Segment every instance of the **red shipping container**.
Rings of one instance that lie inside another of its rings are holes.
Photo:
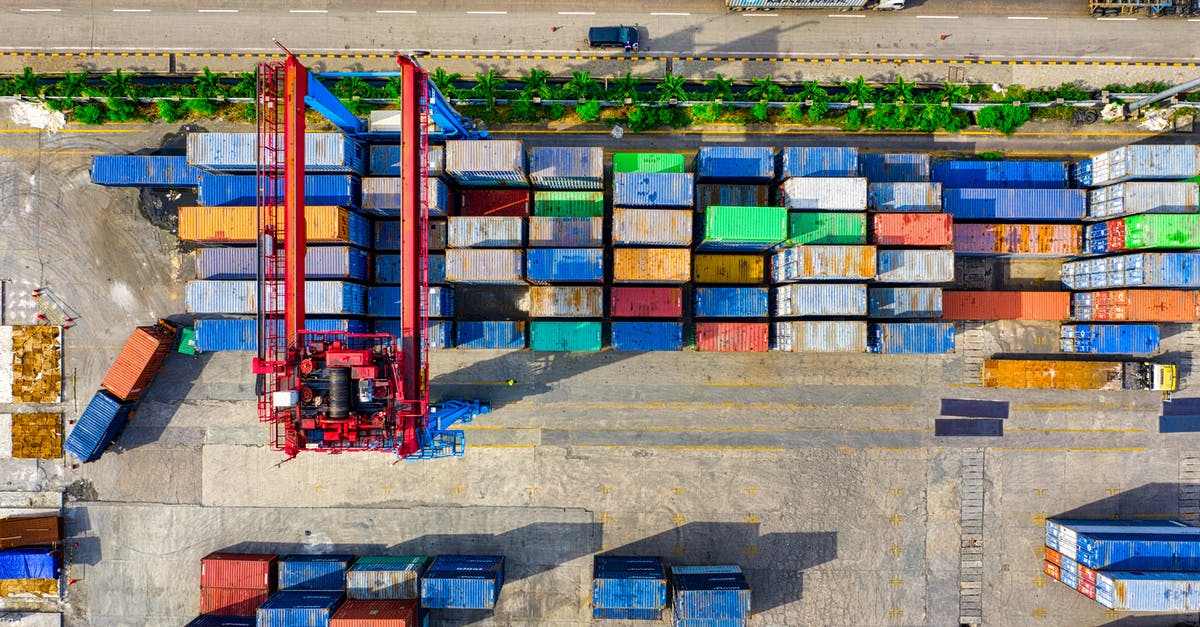
[[[1058,321],[1068,319],[1070,311],[1070,292],[999,292],[977,291],[943,291],[943,320],[1039,320]]]
[[[200,613],[205,614],[223,616],[255,616],[257,608],[266,601],[269,595],[266,590],[256,589],[224,588],[201,588],[200,603]]]
[[[1107,252],[1116,252],[1125,250],[1126,236],[1127,234],[1126,223],[1124,219],[1117,219],[1106,222],[1106,230]]]
[[[248,554],[221,552],[215,552],[202,559],[201,566],[200,585],[204,588],[236,588],[274,591],[276,586],[277,555],[271,554]]]
[[[1044,556],[1045,560],[1061,567],[1061,554],[1057,551],[1048,547],[1044,547]]]
[[[1095,582],[1088,582],[1080,578],[1077,585],[1077,590],[1089,598],[1095,599]]]
[[[518,217],[529,216],[530,194],[529,190],[511,189],[471,189],[461,191],[459,195],[459,216]]]
[[[1159,322],[1195,322],[1200,315],[1200,291],[1161,289],[1140,289],[1136,290],[1111,290],[1093,293],[1094,318],[1098,320]]]
[[[1082,564],[1078,564],[1078,577],[1080,581],[1085,581],[1095,584],[1096,571]]]
[[[769,345],[769,323],[747,322],[705,322],[695,324],[695,346],[698,351],[707,352],[767,352]]]
[[[1060,580],[1061,576],[1060,567],[1048,561],[1044,561],[1044,573],[1055,580]]]
[[[678,318],[682,316],[682,289],[677,287],[612,287],[611,292],[611,301],[610,316],[614,318]]]
[[[101,385],[119,399],[127,401],[136,400],[149,385],[159,369],[174,340],[177,330],[161,320],[156,326],[137,327],[132,334],[103,380]]]
[[[414,600],[347,600],[331,617],[328,627],[411,627],[417,624],[418,601]]]
[[[872,216],[872,243],[885,246],[951,246],[954,241],[952,215],[942,213],[877,213]]]

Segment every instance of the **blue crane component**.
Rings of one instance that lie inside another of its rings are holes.
[[[428,138],[433,141],[468,139],[486,139],[490,136],[486,130],[475,128],[474,123],[469,118],[458,113],[431,80],[428,84],[428,94],[429,116],[441,132],[431,132]],[[363,134],[361,122],[350,113],[348,109],[322,86],[321,88],[344,114],[354,118],[358,123],[358,130],[353,131],[340,124],[335,117],[329,115],[324,107],[331,106],[326,102],[316,104],[311,100],[312,88],[310,85],[310,96],[309,105],[318,110],[348,134]],[[320,74],[321,77],[334,78],[343,78],[350,77],[380,79],[401,76],[402,72],[379,72],[329,72]],[[310,84],[316,82],[316,78],[310,78]]]
[[[347,135],[354,136],[363,133],[366,129],[361,119],[355,115],[319,81],[318,76],[308,71],[307,92],[304,103],[320,113]]]

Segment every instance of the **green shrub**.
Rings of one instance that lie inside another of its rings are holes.
[[[206,99],[189,99],[183,101],[182,106],[184,109],[199,117],[210,117],[215,114],[217,108],[215,103]]]
[[[714,123],[720,120],[729,107],[725,105],[714,103],[695,104],[691,109],[691,117],[696,123],[703,124],[707,124]]]
[[[976,121],[981,127],[995,129],[1006,135],[1012,134],[1021,126],[1031,118],[1031,111],[1029,107],[1004,104],[1005,105],[987,106],[976,113]]]
[[[557,103],[552,103],[547,109],[547,117],[551,120],[559,120],[564,116],[566,111],[564,106]]]
[[[782,113],[782,116],[785,121],[791,123],[798,123],[803,122],[806,116],[803,103],[795,101],[787,103]]]
[[[255,103],[244,103],[241,107],[240,112],[242,119],[249,122],[257,122],[257,108]]]
[[[74,120],[86,125],[97,125],[103,122],[105,114],[98,105],[93,104],[89,104],[74,109],[72,116]]]
[[[73,101],[69,99],[47,99],[44,103],[47,108],[54,111],[68,111],[73,105]]]
[[[1005,157],[1004,153],[999,151],[986,151],[978,154],[977,157],[978,159],[988,161],[996,161],[1003,160]]]
[[[752,120],[762,123],[768,119],[768,107],[766,102],[758,102],[749,110],[749,114]]]
[[[856,108],[853,108],[846,111],[845,129],[849,131],[856,131],[861,129],[863,125],[866,116],[864,110]]]
[[[115,122],[127,122],[137,117],[137,113],[136,108],[132,101],[124,98],[107,98],[105,102],[107,109],[106,115],[109,120]]]
[[[680,128],[692,125],[693,119],[689,109],[685,108],[671,108],[663,111],[669,111],[670,115],[668,120],[664,123],[672,128]]]
[[[593,100],[575,105],[574,109],[577,116],[584,122],[592,122],[598,120],[600,116],[600,105],[598,101]]]
[[[1093,97],[1090,92],[1077,86],[1076,84],[1068,82],[1064,82],[1058,88],[1053,91],[1056,98],[1062,98],[1067,101],[1076,101],[1089,100]]]
[[[817,123],[828,113],[830,108],[828,102],[823,100],[814,101],[812,106],[809,107],[806,115],[809,121],[813,123]]]
[[[171,100],[160,100],[156,102],[158,118],[164,122],[169,123],[175,123],[184,117],[184,113],[180,109],[179,103]]]
[[[540,106],[533,104],[531,97],[527,94],[523,94],[517,98],[509,108],[508,115],[508,120],[512,122],[534,122],[539,118],[540,112]]]
[[[638,106],[633,108],[628,115],[629,130],[633,132],[640,132],[654,128],[657,124],[658,117],[656,112],[645,107]]]

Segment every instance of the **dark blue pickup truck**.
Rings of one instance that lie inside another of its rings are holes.
[[[636,51],[640,49],[640,34],[637,26],[620,26],[596,27],[589,28],[588,35],[588,42],[591,47],[616,47]]]

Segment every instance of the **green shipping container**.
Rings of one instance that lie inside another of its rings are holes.
[[[671,173],[684,173],[686,169],[686,158],[683,154],[671,153],[613,153],[613,173],[632,172]]]
[[[1179,249],[1200,248],[1200,214],[1143,214],[1125,217],[1125,248],[1129,250],[1152,248],[1172,248]]]
[[[704,242],[730,242],[779,243],[786,239],[788,230],[788,209],[781,207],[736,207],[712,206],[705,213],[705,223]]]
[[[533,320],[530,324],[530,349],[536,351],[599,351],[602,347],[602,324],[598,321],[577,321]]]
[[[556,217],[604,217],[604,192],[574,191],[547,191],[545,192],[536,192],[534,196],[534,215]]]
[[[787,243],[791,245],[818,244],[843,245],[866,244],[866,213],[820,212],[792,212],[788,218]]]

